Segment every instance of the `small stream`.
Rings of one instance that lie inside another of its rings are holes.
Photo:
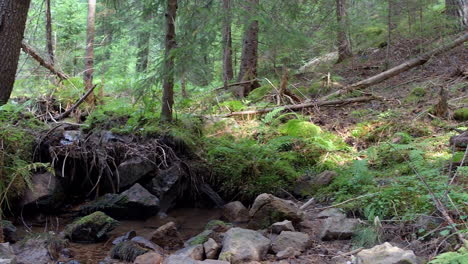
[[[112,241],[116,238],[130,231],[134,231],[140,236],[150,239],[152,232],[162,225],[172,221],[176,223],[179,231],[183,239],[187,240],[203,231],[207,223],[212,220],[221,218],[221,209],[215,209],[179,208],[177,208],[170,211],[166,217],[161,219],[161,216],[154,216],[145,220],[136,221],[122,220],[117,228],[110,232],[106,241],[91,244],[71,243],[69,247],[71,251],[73,258],[81,263],[96,264],[105,259],[112,247]],[[44,222],[39,224],[36,222],[27,223],[32,225],[29,231],[25,226],[18,226],[18,234],[22,237],[30,233],[37,233],[53,231],[56,232],[61,232],[67,224],[74,220],[69,217],[53,216],[49,218],[48,225]]]

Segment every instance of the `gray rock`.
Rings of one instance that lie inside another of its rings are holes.
[[[248,225],[249,228],[254,229],[261,229],[270,227],[274,223],[286,220],[292,221],[293,225],[297,224],[301,221],[301,217],[299,213],[298,207],[293,202],[286,200],[281,199],[270,194],[260,194],[255,200],[249,213],[251,219]]]
[[[78,144],[81,138],[82,134],[80,130],[66,130],[64,131],[63,132],[63,137],[60,141],[60,144],[65,145],[67,145]]]
[[[53,261],[57,261],[63,248],[67,245],[66,241],[50,233],[44,233],[31,238],[26,238],[16,244],[14,249],[15,251],[17,264],[43,264],[56,263]]]
[[[122,236],[118,237],[111,242],[113,243],[111,244],[116,245],[122,242],[127,241],[131,239],[136,236],[136,232],[132,230],[126,233]]]
[[[183,184],[179,184],[181,180],[185,177],[186,172],[182,168],[181,163],[176,163],[169,168],[160,171],[158,175],[152,179],[150,183],[147,187],[150,192],[160,198],[161,202],[161,211],[165,212],[174,206],[177,198],[182,191]]]
[[[188,257],[187,257],[176,255],[172,255],[170,256],[164,260],[163,264],[198,264],[201,262]]]
[[[199,244],[200,245],[196,245],[181,249],[175,252],[174,255],[175,255],[192,258],[192,259],[197,260],[203,260],[204,253],[204,249],[203,245]]]
[[[280,260],[286,259],[293,258],[300,255],[301,253],[301,252],[296,250],[292,247],[289,247],[277,253],[276,256],[277,259]]]
[[[214,239],[210,238],[203,244],[203,245],[205,253],[207,259],[215,259],[218,257],[218,253],[220,252],[221,247]]]
[[[170,222],[158,228],[151,236],[151,241],[156,244],[164,248],[165,249],[172,250],[180,248],[183,244],[184,244],[180,234],[177,229],[176,225],[174,222]]]
[[[305,175],[299,178],[296,182],[293,189],[293,194],[300,196],[309,196],[317,191],[321,187],[329,185],[337,175],[337,173],[333,171],[325,171],[317,175]]]
[[[251,230],[239,228],[231,228],[226,234],[223,241],[223,246],[222,250],[220,254],[219,260],[228,261],[233,264],[244,263],[250,261],[258,261],[263,260],[269,250],[271,241],[262,235],[258,232]]]
[[[331,209],[326,209],[320,212],[317,216],[317,218],[321,219],[330,218],[336,218],[341,219],[346,218],[346,216],[340,209],[334,208],[329,208]]]
[[[138,219],[142,218],[144,219],[157,214],[159,209],[159,199],[137,183],[127,190],[119,194],[107,194],[88,204],[81,207],[81,214],[89,214],[97,211],[101,211],[112,217],[119,219]]]
[[[281,251],[285,250],[289,247],[291,247],[299,251],[303,252],[310,244],[310,238],[308,234],[303,233],[299,232],[283,231],[275,240],[272,245],[272,248],[273,252],[278,253]]]
[[[0,243],[0,264],[15,264],[16,262],[16,260],[13,249],[10,245],[9,243]]]
[[[236,202],[231,202],[227,204],[223,207],[223,217],[227,219],[228,221],[236,223],[241,223],[248,222],[249,220],[249,212],[245,206],[240,202],[238,201],[234,201]]]
[[[134,264],[161,264],[163,261],[163,257],[161,254],[154,252],[150,252],[146,253],[137,257],[133,263]]]
[[[295,231],[295,229],[291,221],[287,220],[285,220],[281,222],[274,223],[270,228],[271,231],[276,234],[280,234],[283,231]]]
[[[198,264],[205,264],[203,263],[210,264],[231,264],[227,261],[223,261],[219,260],[206,259],[208,260],[200,261],[199,260]]]
[[[390,243],[386,242],[387,243],[373,247],[373,248],[360,251],[356,256],[356,264],[418,264],[419,262],[413,251],[409,250],[404,250],[400,248],[392,246]]]
[[[351,239],[359,222],[357,219],[353,219],[337,217],[330,217],[325,220],[322,231],[320,237],[323,241],[336,240],[342,240]]]
[[[164,253],[164,249],[161,247],[143,237],[139,236],[136,236],[132,238],[131,241],[136,243],[137,244],[141,247],[149,249],[160,254],[162,254]]]
[[[63,203],[65,196],[63,188],[60,182],[56,176],[51,173],[48,172],[44,173],[40,173],[32,175],[32,189],[28,188],[22,198],[19,205],[25,207],[25,210],[36,209],[45,212],[54,212],[58,210]]]
[[[96,212],[92,214],[81,218],[66,226],[64,232],[65,237],[69,239],[74,242],[96,242],[101,241],[106,238],[108,232],[112,231],[120,223],[102,212]]]
[[[139,181],[143,179],[153,171],[157,169],[156,166],[149,161],[138,157],[122,162],[118,167],[116,172],[114,172],[114,175],[119,175],[120,182],[119,183],[119,188],[124,189],[129,187],[133,185]]]

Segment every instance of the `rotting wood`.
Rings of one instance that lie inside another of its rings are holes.
[[[83,103],[86,98],[93,92],[97,85],[96,83],[91,89],[87,90],[85,94],[72,106],[66,111],[59,115],[55,117],[51,117],[47,120],[50,121],[55,121],[55,122],[63,119],[69,116],[77,107]]]
[[[388,79],[398,75],[413,68],[424,64],[428,61],[433,57],[441,54],[461,45],[468,40],[468,32],[465,32],[464,34],[453,41],[421,55],[415,58],[408,60],[401,64],[388,70],[376,75],[361,81],[355,83],[348,86],[341,90],[332,93],[320,98],[320,101],[324,101],[337,96],[356,90],[360,90],[382,82]]]
[[[292,105],[285,105],[277,107],[267,108],[255,110],[250,110],[238,112],[234,112],[227,114],[221,116],[223,117],[227,117],[247,115],[251,115],[262,114],[270,112],[280,107],[284,107],[286,111],[287,110],[293,111],[311,107],[320,106],[332,106],[349,104],[354,103],[366,102],[374,100],[382,100],[382,97],[372,96],[363,96],[361,97],[357,97],[353,98],[336,100],[322,101],[315,101]]]
[[[33,58],[35,60],[42,66],[49,70],[52,73],[62,80],[66,80],[70,77],[61,71],[57,70],[51,63],[47,61],[38,54],[33,47],[28,44],[24,41],[22,41],[21,46],[22,50],[27,54]]]

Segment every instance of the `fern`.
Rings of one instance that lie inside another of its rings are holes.
[[[428,263],[429,264],[468,264],[468,250],[466,247],[462,247],[461,249],[456,252],[447,252],[439,255],[435,257],[436,258]]]
[[[285,110],[285,107],[279,107],[270,112],[266,114],[262,120],[263,123],[266,124],[270,124],[279,114]]]

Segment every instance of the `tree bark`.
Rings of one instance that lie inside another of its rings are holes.
[[[146,29],[144,29],[139,32],[138,40],[138,44],[137,49],[138,47],[137,58],[137,72],[142,73],[146,71],[148,66],[149,56],[149,49],[151,34],[151,32]],[[146,22],[150,21],[152,17],[150,10],[143,4],[142,17],[143,21]]]
[[[380,83],[401,73],[411,69],[417,66],[423,65],[433,57],[441,54],[461,45],[468,40],[468,33],[465,33],[453,41],[449,43],[439,47],[433,50],[418,56],[386,71],[379,74],[358,82],[350,85],[343,89],[330,94],[320,98],[321,101],[330,99],[330,98],[341,95],[347,93],[351,91],[363,89],[376,84]]]
[[[85,63],[84,77],[85,90],[89,90],[92,89],[93,85],[94,61],[94,49],[95,27],[96,1],[97,0],[88,0],[88,6],[87,29],[87,38],[86,42]],[[86,100],[90,105],[95,105],[95,100],[94,93],[91,93]]]
[[[165,51],[164,77],[163,78],[163,92],[162,103],[161,122],[168,122],[172,121],[172,116],[174,100],[174,71],[175,65],[174,60],[174,56],[173,52],[177,45],[176,40],[175,24],[177,12],[178,4],[178,0],[167,0],[166,23]]]
[[[50,72],[54,74],[62,80],[65,80],[69,78],[66,74],[61,71],[57,70],[54,66],[54,65],[47,61],[43,58],[30,46],[24,41],[21,43],[21,47],[24,52],[30,56],[35,60],[42,66],[49,70]]]
[[[51,9],[51,5],[50,0],[46,0],[46,42],[47,50],[49,58],[51,65],[54,65],[54,53],[52,35],[52,24]]]
[[[233,79],[234,76],[232,58],[232,45],[231,22],[231,0],[223,0],[224,21],[223,30],[223,75],[224,85],[227,90],[228,82]]]
[[[447,0],[445,1],[446,5],[446,12],[449,17],[455,19],[458,27],[460,27],[460,29],[464,29],[468,28],[468,0]]]
[[[349,38],[347,22],[347,11],[346,0],[336,0],[336,13],[338,25],[337,37],[338,45],[338,58],[337,63],[344,61],[344,60],[353,56],[352,53],[351,46]]]
[[[256,79],[257,75],[258,49],[258,42],[259,24],[258,20],[252,19],[256,15],[259,3],[259,0],[247,0],[245,4],[246,4],[245,9],[249,16],[248,21],[250,21],[250,24],[246,26],[244,34],[242,53],[239,74],[238,78],[238,82],[249,80]],[[243,97],[247,96],[254,89],[260,87],[257,81],[245,84],[244,83],[239,91],[238,96]]]
[[[31,0],[0,0],[0,105],[6,104],[10,97],[14,85],[16,72],[17,70],[21,47],[21,42],[23,39],[30,1]]]

